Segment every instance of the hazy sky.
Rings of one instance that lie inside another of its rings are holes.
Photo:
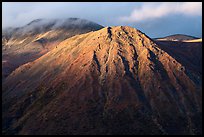
[[[115,26],[120,25],[127,26],[131,26],[139,29],[151,37],[160,37],[172,34],[185,34],[200,37],[202,37],[202,2],[163,2],[165,3],[157,2],[93,2],[52,2],[28,2],[30,3],[22,2],[3,2],[2,7],[2,27],[17,27],[22,26],[26,24],[35,19],[42,18],[63,18],[76,17],[86,19],[95,22],[104,26]]]

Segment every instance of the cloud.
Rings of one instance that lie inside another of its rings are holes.
[[[3,8],[2,10],[3,14],[2,23],[2,27],[8,27],[12,26],[13,27],[22,26],[32,21],[33,20],[41,18],[58,18],[63,17],[65,18],[70,16],[70,14],[69,14],[73,8],[73,3],[56,3],[58,4],[52,3],[43,3],[45,2],[39,3],[23,3],[19,2],[13,3],[9,3],[5,2],[2,6]],[[69,7],[69,10],[65,11],[66,8]]]
[[[175,3],[167,2],[165,3],[144,3],[140,8],[134,9],[130,15],[131,16],[127,16],[121,17],[118,19],[123,22],[138,22],[146,20],[155,19],[161,18],[165,16],[175,14],[179,14],[187,16],[201,16],[202,14],[202,2],[179,2]]]
[[[23,26],[33,20],[40,18],[52,18],[50,19],[57,18],[65,18],[74,17],[86,19],[100,24],[106,26],[106,25],[110,25],[112,23],[116,25],[117,22],[112,21],[116,20],[119,16],[124,15],[132,11],[136,4],[137,5],[141,3],[137,3],[139,2],[133,4],[131,3],[125,2],[127,3],[121,2],[116,3],[114,2],[3,2],[2,5],[2,26],[3,28],[8,27],[18,27]],[[120,10],[120,12],[116,11]]]
[[[43,19],[65,19],[71,17],[81,18],[92,21],[104,26],[130,26],[139,29],[147,34],[152,37],[160,37],[171,34],[179,33],[201,37],[202,35],[202,10],[202,3],[198,3],[188,2],[184,3],[180,2],[165,3],[157,2],[152,3],[148,2],[2,2],[2,28],[13,27],[19,27],[23,26],[36,19],[42,18]],[[122,20],[117,20],[120,18]]]

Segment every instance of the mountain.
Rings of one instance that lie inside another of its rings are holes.
[[[75,35],[81,34],[96,30],[103,28],[104,27],[93,22],[82,19],[76,18],[69,18],[67,19],[36,19],[24,26],[19,28],[9,28],[3,29],[2,36],[2,70],[3,68],[2,76],[3,74],[2,80],[6,77],[19,66],[28,62],[33,61],[39,57],[45,54],[52,49],[62,41]]]
[[[156,38],[157,40],[161,40],[174,41],[182,41],[191,40],[200,39],[196,37],[195,37],[182,34],[174,34],[176,35],[172,35],[161,38]]]
[[[106,27],[96,31],[74,36],[63,41],[54,48],[34,61],[22,65],[10,74],[3,84],[2,101],[3,121],[3,134],[32,134],[36,135],[43,134],[54,134],[58,135],[71,134],[104,134],[108,135],[119,134],[137,134],[141,135],[146,134],[202,134],[202,74],[196,72],[196,70],[190,66],[185,66],[166,51],[161,48],[157,43],[139,30],[125,26],[118,26],[114,27]]]

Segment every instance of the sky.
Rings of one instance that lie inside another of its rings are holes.
[[[20,27],[27,24],[35,19],[44,18],[48,19],[57,18],[64,18],[75,17],[89,20],[97,23],[104,26],[130,26],[136,28],[140,30],[149,36],[154,38],[167,36],[174,34],[184,34],[198,37],[202,37],[202,2],[52,2],[2,2],[2,28],[11,27]]]

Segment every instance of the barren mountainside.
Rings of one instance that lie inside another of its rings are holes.
[[[55,45],[53,49],[37,59],[27,63],[19,67],[9,75],[3,84],[3,105],[3,134],[55,134],[59,135],[68,134],[143,134],[202,134],[202,72],[196,72],[201,68],[196,68],[195,65],[188,65],[191,60],[190,58],[183,60],[179,58],[186,56],[179,56],[179,52],[174,51],[165,47],[165,43],[156,42],[137,29],[125,26],[117,26],[115,27],[106,27],[96,31],[74,36],[64,40],[60,43]]]
[[[3,68],[2,75],[3,75],[2,80],[6,77],[19,66],[28,62],[33,61],[46,53],[52,49],[61,42],[66,39],[75,35],[85,33],[103,28],[103,26],[97,24],[83,19],[73,18],[70,18],[66,19],[37,19],[33,21],[22,27],[16,28],[9,28],[3,29],[2,36],[2,70]]]

